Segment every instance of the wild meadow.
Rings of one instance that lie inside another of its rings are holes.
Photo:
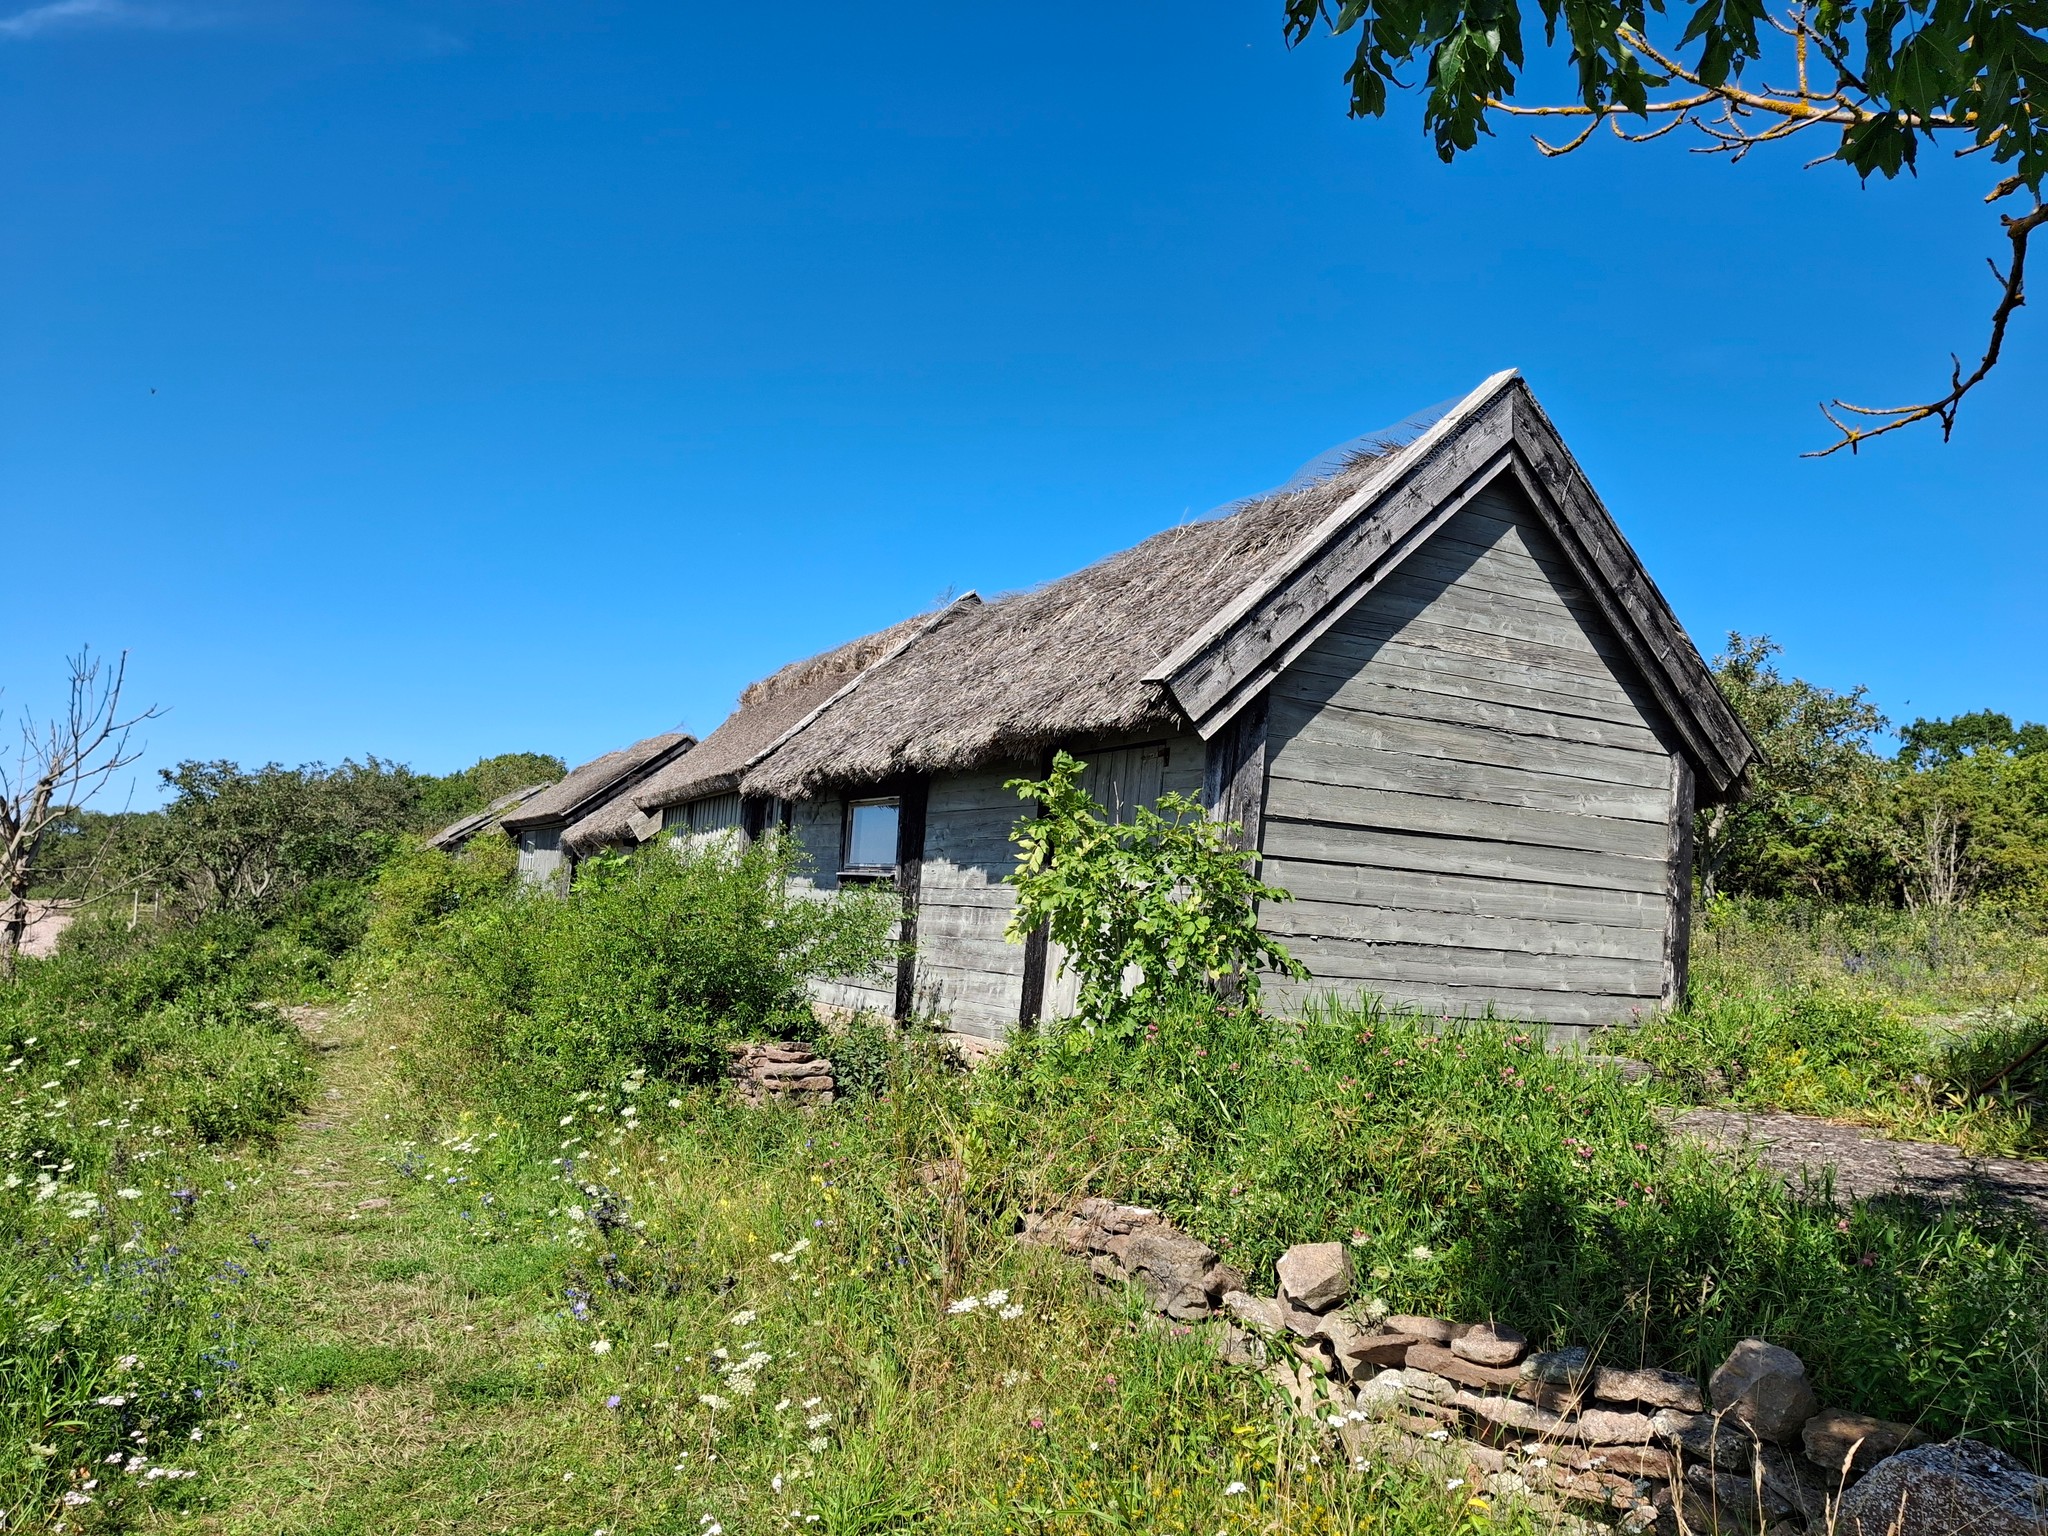
[[[808,982],[889,963],[893,898],[873,891],[824,901],[791,893],[794,852],[775,840],[592,860],[565,899],[522,891],[502,840],[446,856],[413,841],[420,787],[265,772],[181,791],[193,855],[157,902],[93,909],[57,952],[0,983],[7,1092],[0,1354],[0,1530],[247,1532],[1291,1531],[1438,1533],[1546,1529],[1536,1515],[1415,1466],[1353,1463],[1255,1372],[1221,1364],[1213,1341],[1014,1238],[1022,1215],[1097,1193],[1159,1208],[1266,1287],[1286,1245],[1333,1238],[1352,1245],[1364,1309],[1497,1317],[1544,1343],[1593,1343],[1605,1360],[1703,1373],[1750,1333],[1796,1348],[1826,1400],[1999,1445],[2048,1466],[2048,1238],[1997,1208],[1827,1201],[1667,1133],[1668,1112],[1697,1101],[1800,1110],[1992,1152],[2041,1152],[2042,1060],[1983,1087],[2043,1030],[2039,909],[2009,895],[1931,906],[1722,890],[1698,914],[1689,1007],[1602,1045],[1650,1059],[1659,1075],[1636,1085],[1517,1024],[1429,1020],[1353,999],[1278,1018],[1161,960],[1211,967],[1199,944],[1100,962],[1161,966],[1145,1007],[1045,1024],[970,1073],[934,1021],[819,1020]],[[729,1041],[805,1037],[834,1059],[845,1097],[819,1111],[739,1106],[721,1081]],[[1177,881],[1074,881],[1060,889],[1122,904]],[[1183,825],[1152,852],[1213,864],[1228,850]],[[116,851],[173,836],[161,826],[82,828]],[[229,872],[288,848],[255,896]],[[279,840],[277,806],[317,803]]]

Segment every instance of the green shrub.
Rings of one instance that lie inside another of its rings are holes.
[[[520,890],[450,918],[438,946],[450,961],[454,1000],[468,1053],[505,1079],[508,1093],[538,1112],[550,1112],[564,1094],[611,1084],[635,1068],[675,1083],[709,1082],[723,1075],[726,1041],[742,1033],[811,1039],[817,1028],[805,987],[812,978],[869,974],[893,953],[890,932],[899,904],[888,890],[854,889],[826,895],[797,886],[800,852],[792,841],[771,837],[746,845],[652,846],[631,857],[588,863],[566,898]]]
[[[366,931],[369,954],[389,961],[403,959],[436,939],[455,915],[494,903],[506,894],[516,873],[517,851],[507,838],[494,835],[474,840],[454,855],[409,839],[381,868],[371,895]]]

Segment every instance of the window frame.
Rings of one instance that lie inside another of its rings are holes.
[[[845,798],[844,805],[839,873],[842,879],[871,880],[895,877],[901,865],[902,796],[898,795],[875,795]],[[895,813],[896,846],[888,863],[882,864],[857,864],[852,861],[855,817],[858,810],[869,807],[887,807]]]

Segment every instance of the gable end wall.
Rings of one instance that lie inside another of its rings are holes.
[[[1262,875],[1297,898],[1265,907],[1261,920],[1312,972],[1314,981],[1269,992],[1278,1007],[1316,992],[1369,993],[1452,1016],[1484,1013],[1572,1027],[1620,1022],[1663,1006],[1671,986],[1674,921],[1674,802],[1683,772],[1667,745],[1670,735],[1614,635],[1517,488],[1499,481],[1458,514],[1273,682],[1269,699]]]

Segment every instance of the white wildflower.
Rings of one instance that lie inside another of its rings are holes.
[[[821,1452],[827,1449],[830,1444],[829,1439],[821,1434],[813,1437],[806,1442],[807,1449],[813,1452]]]
[[[1451,1478],[1446,1481],[1446,1491],[1453,1491],[1464,1486],[1465,1480],[1461,1478]]]
[[[715,1412],[720,1411],[729,1405],[727,1399],[715,1394],[701,1394],[698,1398],[698,1403]]]
[[[744,1327],[757,1320],[757,1313],[750,1309],[744,1309],[733,1314],[727,1320],[729,1325],[736,1327]]]
[[[789,1408],[791,1399],[783,1398],[774,1405],[773,1411],[777,1413],[781,1413]]]
[[[1428,1438],[1433,1441],[1442,1442],[1447,1441],[1449,1437],[1448,1431],[1440,1429],[1430,1433]]]
[[[600,1356],[610,1353],[613,1347],[610,1340],[602,1338],[592,1341],[589,1347],[592,1354]]]
[[[119,1394],[108,1394],[97,1398],[93,1401],[99,1406],[116,1407],[125,1406],[130,1399],[125,1395]]]
[[[964,1315],[977,1309],[981,1303],[980,1298],[970,1295],[959,1299],[949,1305],[947,1311],[949,1315]]]
[[[1416,1262],[1431,1262],[1436,1256],[1434,1251],[1425,1245],[1417,1245],[1409,1251],[1409,1257]]]
[[[801,1406],[807,1409],[816,1408],[822,1400],[820,1397],[816,1396],[803,1400]]]
[[[125,1187],[116,1191],[118,1199],[133,1201],[142,1197],[143,1192],[138,1189]]]
[[[1003,1321],[1013,1321],[1022,1316],[1025,1309],[1020,1305],[1014,1303],[1001,1308],[998,1314]]]
[[[990,1307],[1000,1307],[1009,1302],[1009,1294],[1007,1290],[1000,1289],[989,1292],[983,1299],[983,1304]]]
[[[1241,1481],[1232,1481],[1223,1490],[1224,1496],[1231,1497],[1243,1495],[1249,1491],[1247,1485]]]

